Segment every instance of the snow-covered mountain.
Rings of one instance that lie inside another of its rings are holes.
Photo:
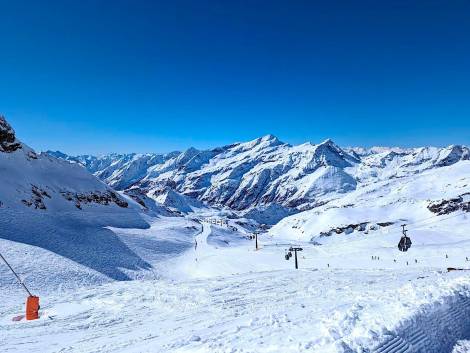
[[[145,228],[149,225],[141,218],[140,211],[141,207],[131,199],[123,196],[90,173],[78,163],[73,164],[46,154],[39,154],[16,138],[15,133],[4,117],[0,116],[0,241],[2,252],[11,258],[27,256],[28,260],[21,263],[27,268],[26,272],[39,273],[38,279],[46,272],[52,282],[64,283],[66,278],[74,277],[76,281],[86,281],[92,278],[105,278],[125,279],[129,276],[126,272],[149,266],[109,230],[103,227],[116,226]],[[1,279],[6,279],[10,277],[5,274]],[[0,271],[3,276],[4,267]]]
[[[314,208],[356,190],[359,184],[363,184],[418,174],[426,170],[448,166],[470,158],[470,153],[467,147],[458,145],[441,148],[430,147],[405,149],[384,147],[364,148],[340,148],[330,139],[318,144],[307,143],[295,146],[284,143],[271,134],[252,141],[225,146],[209,150],[198,150],[191,148],[183,152],[174,152],[167,154],[133,154],[121,155],[113,154],[100,157],[88,156],[68,156],[58,152],[46,152],[57,157],[82,164],[90,171],[114,188],[121,190],[132,188],[138,188],[148,196],[155,199],[162,189],[170,188],[178,193],[216,207],[227,207],[233,210],[247,210],[275,205],[291,212],[301,211]]]
[[[1,170],[0,203],[3,208],[24,210],[26,208],[47,211],[47,210],[60,211],[81,209],[92,205],[109,206],[116,208],[128,208],[129,203],[115,191],[90,173],[80,165],[69,163],[46,154],[38,154],[26,145],[17,140],[13,129],[4,118],[0,116],[0,166]]]
[[[291,208],[304,206],[308,207],[315,203],[315,197],[328,193],[342,193],[355,189],[355,179],[344,172],[344,168],[358,164],[360,160],[344,151],[329,140],[318,145],[306,144],[298,146],[291,146],[280,141],[271,134],[250,142],[239,143],[210,150],[200,151],[193,148],[181,153],[176,152],[165,155],[150,154],[140,155],[109,155],[98,158],[87,156],[70,157],[57,152],[47,152],[61,158],[78,162],[82,164],[111,186],[121,189],[140,187],[150,196],[163,187],[170,187],[182,194],[215,206],[227,206],[236,210],[242,210],[257,206],[264,206],[275,204]],[[97,165],[102,165],[101,169],[95,170]]]

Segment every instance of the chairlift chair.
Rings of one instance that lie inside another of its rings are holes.
[[[403,235],[400,240],[398,244],[398,249],[403,252],[406,252],[411,247],[412,243],[411,238],[406,234],[407,230],[403,229]]]

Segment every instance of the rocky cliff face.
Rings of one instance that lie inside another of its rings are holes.
[[[4,152],[9,153],[13,152],[21,148],[21,143],[16,139],[15,132],[3,116],[0,116],[0,152]]]

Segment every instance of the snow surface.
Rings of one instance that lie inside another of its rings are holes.
[[[394,270],[380,269],[380,263],[370,269],[306,268],[306,260],[301,258],[301,270],[294,270],[292,261],[285,261],[279,251],[264,254],[270,247],[255,251],[248,240],[244,246],[228,247],[214,260],[220,250],[206,241],[211,234],[211,227],[206,227],[197,237],[199,245],[195,251],[192,247],[180,260],[192,265],[188,273],[150,280],[110,283],[96,287],[58,292],[44,288],[40,291],[43,311],[41,320],[30,322],[11,322],[10,318],[22,312],[20,288],[1,302],[0,345],[8,352],[40,351],[45,352],[71,351],[76,352],[330,352],[349,352],[374,347],[404,321],[420,313],[427,304],[439,302],[458,293],[469,296],[469,277],[456,272],[451,273],[414,266],[406,268],[402,262]],[[221,265],[224,257],[233,262],[222,269],[217,269],[216,273],[238,270],[245,273],[216,276],[206,269]],[[249,268],[247,261],[252,266],[261,265],[256,272],[245,272]],[[166,261],[162,268],[174,266],[178,261]],[[346,257],[341,265],[345,266],[354,257]],[[269,271],[265,260],[273,255]]]
[[[150,227],[140,213],[138,205],[130,199],[126,200],[78,164],[73,164],[45,155],[38,155],[25,144],[19,149],[10,153],[0,153],[0,241],[1,251],[21,273],[27,273],[31,276],[30,283],[37,286],[41,283],[56,286],[79,285],[83,283],[95,283],[112,279],[128,279],[127,270],[132,271],[149,268],[151,266],[134,253],[105,226],[144,228]],[[4,287],[9,276],[7,267],[0,265],[0,284]]]
[[[376,346],[400,325],[450,297],[457,295],[470,296],[470,277],[464,272],[446,272],[445,267],[462,267],[466,265],[465,255],[470,253],[470,245],[458,236],[450,237],[450,233],[442,233],[428,240],[424,225],[421,236],[408,253],[399,253],[395,248],[396,235],[375,242],[377,235],[370,235],[370,241],[339,242],[333,246],[313,246],[308,242],[296,242],[264,233],[259,236],[259,250],[255,250],[254,241],[246,238],[249,233],[230,219],[229,226],[217,226],[180,217],[163,217],[155,220],[147,230],[110,228],[129,247],[152,265],[152,270],[143,279],[129,282],[114,282],[71,289],[35,284],[32,290],[42,298],[43,317],[33,322],[12,322],[10,318],[22,312],[24,294],[10,274],[11,282],[0,301],[0,345],[12,353],[38,350],[42,352],[262,352],[361,352]],[[284,259],[284,251],[291,244],[301,245],[305,250],[299,254],[300,269],[295,271],[293,261]],[[443,249],[435,248],[432,242],[440,240]],[[378,255],[381,260],[371,260],[370,254]],[[443,222],[458,222],[458,216]],[[186,228],[186,237],[180,232]],[[443,255],[448,249],[449,257]],[[194,249],[194,238],[198,244]]]
[[[460,340],[462,341],[458,341],[454,348],[453,347],[452,353],[469,353],[470,351],[470,341],[466,340]]]
[[[360,187],[354,191],[323,206],[285,218],[272,228],[271,233],[281,235],[290,236],[294,239],[313,240],[321,244],[344,240],[359,239],[364,238],[366,231],[355,231],[347,236],[342,235],[321,236],[322,233],[327,233],[334,228],[363,223],[370,225],[381,223],[392,222],[392,226],[381,227],[377,232],[372,230],[367,233],[387,234],[386,233],[400,234],[400,224],[408,224],[410,230],[417,227],[421,224],[429,224],[431,229],[436,228],[437,233],[442,230],[445,223],[432,224],[439,219],[427,208],[433,201],[452,198],[470,192],[470,161],[462,161],[452,166],[426,171],[416,175],[367,184]],[[460,219],[465,222],[452,223],[453,229],[449,228],[450,237],[461,233],[464,239],[468,236],[468,224],[465,217]],[[442,238],[445,243],[449,238]]]
[[[22,143],[20,149],[0,154],[0,250],[33,292],[41,297],[41,319],[32,322],[10,320],[24,311],[25,294],[5,265],[0,264],[0,346],[2,352],[333,352],[371,352],[382,344],[394,344],[394,353],[402,352],[396,347],[410,347],[407,352],[419,352],[406,342],[427,332],[445,344],[430,346],[426,353],[463,348],[470,336],[459,318],[470,295],[470,278],[467,271],[446,271],[450,267],[470,270],[469,214],[463,204],[438,215],[429,207],[437,202],[458,198],[467,204],[470,191],[470,164],[467,147],[400,149],[393,148],[341,149],[330,140],[318,144],[288,145],[269,135],[255,140],[204,151],[194,149],[162,155],[123,155],[70,157],[57,152],[38,155]],[[406,254],[397,250],[402,224],[406,222],[413,245]],[[291,245],[304,248],[298,255],[299,270],[294,270],[294,259],[284,260]],[[447,323],[452,312],[457,316],[454,326],[436,325],[436,319],[445,314]],[[406,331],[410,326],[421,333],[412,337]],[[20,143],[10,132],[9,143]],[[111,187],[127,190],[118,195]],[[259,232],[257,250],[253,234]],[[225,222],[210,223],[214,218]],[[448,329],[460,325],[461,330]]]

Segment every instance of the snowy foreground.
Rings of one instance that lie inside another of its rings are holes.
[[[392,331],[410,319],[425,315],[432,317],[434,308],[451,296],[469,294],[470,277],[455,273],[450,273],[428,270],[322,270],[306,269],[296,271],[292,269],[177,282],[164,280],[148,281],[117,282],[73,292],[46,295],[43,299],[44,314],[37,322],[14,323],[8,319],[23,310],[18,304],[6,308],[2,304],[2,314],[0,344],[3,352],[283,352],[349,352],[377,346]]]
[[[188,229],[188,219],[161,218],[153,221],[149,230],[112,228],[113,232],[134,251],[154,266],[141,280],[60,288],[51,283],[40,286],[36,283],[34,291],[41,296],[42,318],[33,322],[12,322],[11,318],[22,313],[25,295],[12,279],[0,295],[0,345],[2,352],[304,352],[451,352],[455,345],[456,352],[465,352],[465,339],[470,332],[466,318],[470,315],[470,273],[463,271],[446,272],[448,266],[464,267],[466,262],[465,254],[470,253],[470,247],[463,234],[456,233],[453,238],[447,233],[431,237],[423,230],[414,232],[415,247],[406,255],[396,251],[396,233],[351,237],[348,242],[335,242],[316,247],[303,242],[304,251],[299,254],[300,269],[295,271],[293,260],[285,261],[283,240],[266,234],[260,236],[260,250],[254,250],[254,241],[245,239],[242,229],[229,231],[226,227],[195,223]],[[442,230],[464,220],[466,215],[441,221]],[[170,256],[154,253],[149,246],[163,247]],[[176,235],[184,230],[191,231],[193,236],[185,235],[186,244]],[[154,244],[147,239],[167,235]],[[371,260],[370,253],[379,256],[379,260]],[[199,245],[194,249],[194,238]]]

